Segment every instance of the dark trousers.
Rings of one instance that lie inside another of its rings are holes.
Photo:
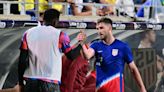
[[[26,79],[26,84],[24,88],[24,92],[60,92],[59,85],[57,84],[47,82],[40,80],[32,80],[28,79],[27,81]]]

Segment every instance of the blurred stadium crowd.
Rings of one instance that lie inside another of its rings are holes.
[[[130,18],[139,17],[144,17],[143,5],[151,5],[151,1],[153,0],[4,0],[7,1],[14,1],[25,2],[25,6],[26,14],[32,16],[36,16],[33,10],[37,9],[36,8],[36,4],[33,4],[37,2],[38,4],[39,2],[39,11],[40,15],[48,8],[49,8],[50,3],[54,2],[53,3],[51,7],[56,9],[63,13],[66,8],[60,2],[69,4],[68,8],[68,13],[69,15],[82,16],[86,16],[93,15],[93,11],[97,13],[94,13],[99,16],[112,15],[116,15],[129,16]],[[20,3],[18,4],[11,4],[10,8],[11,12],[11,14],[20,14],[21,9],[21,5]],[[4,8],[2,3],[0,3],[0,14],[3,14],[3,8]],[[97,6],[93,8],[94,3],[95,4],[101,4]],[[135,7],[133,6],[138,5],[140,6]]]

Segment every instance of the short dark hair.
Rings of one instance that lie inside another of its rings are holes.
[[[110,24],[112,25],[113,22],[112,21],[110,18],[105,18],[107,17],[103,18],[102,18],[97,21],[97,24],[101,23]]]
[[[46,22],[51,23],[55,20],[54,19],[58,21],[59,20],[60,12],[58,10],[54,9],[47,9],[44,13],[43,20]]]

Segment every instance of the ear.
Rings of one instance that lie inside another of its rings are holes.
[[[56,26],[57,26],[57,25],[59,21],[60,20],[54,19],[53,20],[53,25]]]
[[[112,31],[112,25],[109,24],[109,30]]]

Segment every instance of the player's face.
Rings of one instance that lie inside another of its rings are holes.
[[[96,25],[96,29],[98,30],[98,33],[100,37],[101,40],[102,38],[102,40],[106,39],[109,34],[110,29],[111,25],[103,23],[99,23]]]
[[[155,42],[156,38],[156,36],[155,31],[150,31],[148,35],[149,35],[149,39],[152,43]]]

